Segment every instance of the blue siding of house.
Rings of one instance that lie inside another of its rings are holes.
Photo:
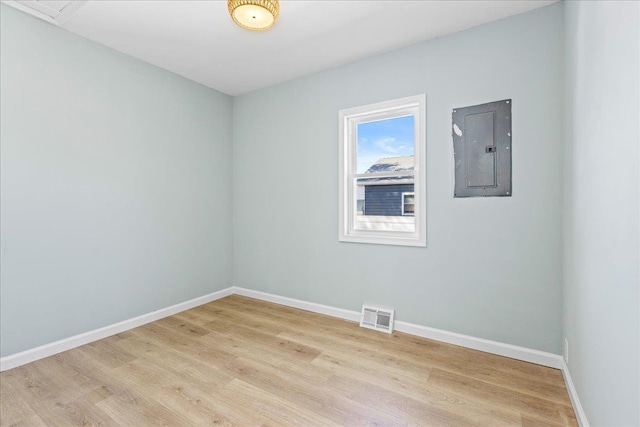
[[[387,185],[365,186],[365,215],[398,216],[402,216],[402,193],[414,191],[414,184],[400,184],[398,185]]]

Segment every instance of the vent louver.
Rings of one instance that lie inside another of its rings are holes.
[[[390,334],[393,332],[394,310],[366,305],[363,305],[360,326],[366,328],[382,331]]]

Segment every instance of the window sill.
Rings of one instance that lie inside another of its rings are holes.
[[[339,242],[357,243],[401,246],[422,247],[426,247],[426,237],[422,239],[415,237],[408,237],[386,236],[379,235],[375,236],[365,235],[343,235],[339,236]]]

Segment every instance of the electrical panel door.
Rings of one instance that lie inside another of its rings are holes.
[[[486,104],[454,109],[452,115],[452,133],[454,146],[455,168],[455,184],[454,197],[512,196],[511,163],[511,100],[504,100]]]

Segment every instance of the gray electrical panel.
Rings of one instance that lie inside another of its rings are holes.
[[[511,159],[511,100],[503,100],[485,104],[454,109],[452,115],[452,132],[454,148],[455,166],[455,184],[454,197],[512,196]]]

